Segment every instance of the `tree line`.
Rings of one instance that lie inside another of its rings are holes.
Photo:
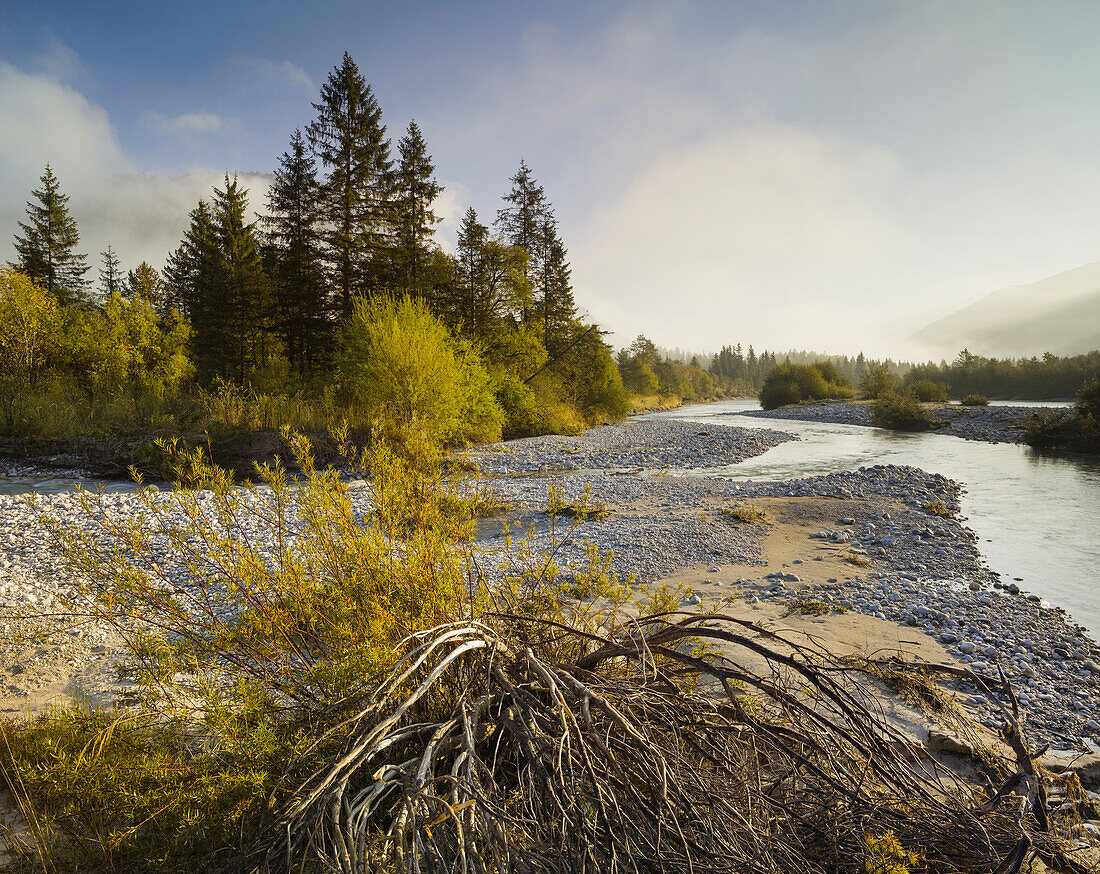
[[[434,204],[442,191],[423,132],[413,119],[394,145],[387,133],[378,99],[346,52],[321,88],[311,124],[293,132],[275,171],[260,220],[250,220],[249,191],[231,174],[191,210],[183,238],[159,271],[145,262],[125,273],[110,245],[102,254],[97,289],[89,279],[87,257],[79,252],[79,232],[57,178],[48,164],[16,236],[17,268],[62,307],[80,311],[102,311],[113,297],[147,305],[164,325],[178,316],[186,325],[188,354],[198,388],[227,384],[328,397],[341,392],[339,363],[356,306],[383,299],[414,301],[461,343],[461,357],[484,365],[504,416],[501,432],[509,436],[579,428],[588,423],[616,418],[626,412],[626,393],[601,329],[578,316],[567,253],[552,204],[527,163],[521,160],[495,216],[485,220],[471,207],[463,218],[454,255],[444,251],[434,237],[439,220]],[[414,310],[394,308],[411,319]],[[343,391],[345,404],[355,392]]]

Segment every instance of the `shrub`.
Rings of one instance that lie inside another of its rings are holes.
[[[989,406],[989,400],[986,396],[979,394],[968,394],[962,398],[961,403],[966,406]]]
[[[499,439],[505,415],[493,394],[491,381],[478,352],[468,343],[455,340],[423,302],[407,297],[399,299],[384,295],[373,299],[358,298],[344,327],[337,367],[348,399],[361,410],[364,418],[379,422],[388,433],[403,434],[422,427],[430,439],[448,443],[464,441],[489,441]]]
[[[926,379],[914,381],[906,390],[921,402],[931,402],[946,403],[948,400],[947,387],[942,383]]]
[[[767,520],[767,514],[765,510],[749,502],[737,504],[733,506],[724,508],[721,511],[722,516],[729,520],[749,524],[753,524]]]
[[[872,411],[872,425],[882,428],[905,431],[924,431],[932,429],[937,424],[928,411],[916,397],[907,393],[889,392],[873,402]]]
[[[761,406],[765,409],[772,409],[789,404],[819,400],[852,398],[854,394],[850,383],[831,362],[817,362],[813,364],[803,365],[785,362],[776,366],[765,379],[759,394]]]
[[[1076,396],[1075,410],[1080,416],[1091,415],[1100,419],[1100,377],[1094,377],[1083,384]]]
[[[888,392],[896,390],[897,381],[886,362],[870,362],[866,366],[861,376],[860,383],[860,396],[865,399],[874,400]]]

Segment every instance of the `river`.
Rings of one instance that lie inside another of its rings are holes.
[[[799,435],[800,440],[784,443],[759,456],[729,467],[684,472],[688,475],[731,477],[740,480],[781,480],[849,470],[877,464],[909,465],[947,476],[963,485],[962,514],[981,540],[980,546],[990,565],[1005,580],[1022,579],[1021,585],[1069,611],[1071,617],[1100,638],[1100,459],[1045,455],[1018,444],[989,444],[936,434],[903,434],[867,427],[738,416],[740,412],[759,408],[755,400],[736,400],[691,406],[647,415],[643,418],[669,418],[702,423],[778,429]]]
[[[964,485],[963,514],[981,539],[981,548],[990,565],[1005,580],[1022,579],[1022,586],[1067,609],[1073,618],[1100,638],[1100,460],[1046,455],[1016,444],[988,444],[935,434],[901,434],[867,427],[756,418],[737,415],[758,407],[756,400],[737,400],[690,406],[646,415],[642,418],[669,418],[704,423],[778,429],[797,434],[802,439],[785,443],[730,467],[685,471],[690,476],[720,476],[743,480],[782,480],[848,470],[878,464],[909,465],[950,477]],[[0,494],[51,493],[73,489],[72,478],[0,477]],[[135,485],[121,480],[94,484],[111,491],[132,490]]]

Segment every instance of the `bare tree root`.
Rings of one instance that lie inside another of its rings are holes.
[[[910,870],[1016,872],[1032,852],[1056,859],[1067,849],[1044,829],[1043,814],[1009,788],[990,799],[937,765],[887,722],[873,693],[861,686],[854,671],[820,651],[798,645],[740,620],[718,615],[648,617],[607,637],[529,617],[495,614],[479,622],[436,628],[409,641],[403,657],[360,714],[335,729],[344,740],[342,756],[304,781],[276,811],[257,842],[251,865],[262,871],[413,872],[902,872]],[[1020,764],[1030,799],[1037,775]],[[567,650],[581,656],[555,662],[548,654]]]

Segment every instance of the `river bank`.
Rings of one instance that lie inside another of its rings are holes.
[[[870,655],[890,651],[962,667],[996,682],[1000,670],[1011,680],[1028,715],[1031,736],[1058,749],[1087,754],[1100,738],[1100,647],[1059,609],[990,571],[971,531],[958,516],[960,486],[946,477],[903,466],[886,465],[793,480],[759,483],[669,475],[680,470],[721,468],[794,440],[791,434],[669,421],[648,421],[597,429],[576,437],[540,437],[477,449],[465,460],[494,475],[492,487],[507,510],[502,516],[481,520],[476,551],[489,579],[498,579],[511,551],[505,546],[504,529],[526,537],[533,553],[550,555],[566,575],[587,563],[590,548],[608,557],[611,573],[638,588],[661,583],[681,589],[684,609],[717,609],[765,624],[797,627],[835,649]],[[72,494],[38,496],[35,508],[19,497],[0,497],[0,710],[15,713],[76,696],[107,705],[128,691],[111,676],[119,651],[109,631],[73,616],[80,597],[74,580],[54,553],[37,514],[44,513],[96,537],[100,520],[87,517]],[[998,702],[973,682],[958,678],[950,689],[976,721],[995,731],[1004,721]],[[600,517],[576,524],[545,512],[551,488],[559,489],[566,503],[586,499],[605,506]],[[142,511],[138,494],[106,494],[102,514],[123,521]],[[746,525],[731,511],[749,504],[763,513],[763,520]],[[366,492],[352,492],[355,513],[371,510]],[[170,564],[171,552],[162,542],[156,559]],[[257,522],[248,533],[262,543],[265,532]],[[35,638],[29,632],[46,627],[47,637]],[[248,498],[263,505],[263,491]]]
[[[995,443],[1008,442],[1021,442],[1026,421],[1033,414],[1047,408],[1032,406],[964,406],[952,404],[928,404],[934,415],[944,423],[935,432],[970,440]],[[776,409],[744,411],[737,414],[757,418],[831,423],[872,427],[871,402],[832,401],[781,407]]]

